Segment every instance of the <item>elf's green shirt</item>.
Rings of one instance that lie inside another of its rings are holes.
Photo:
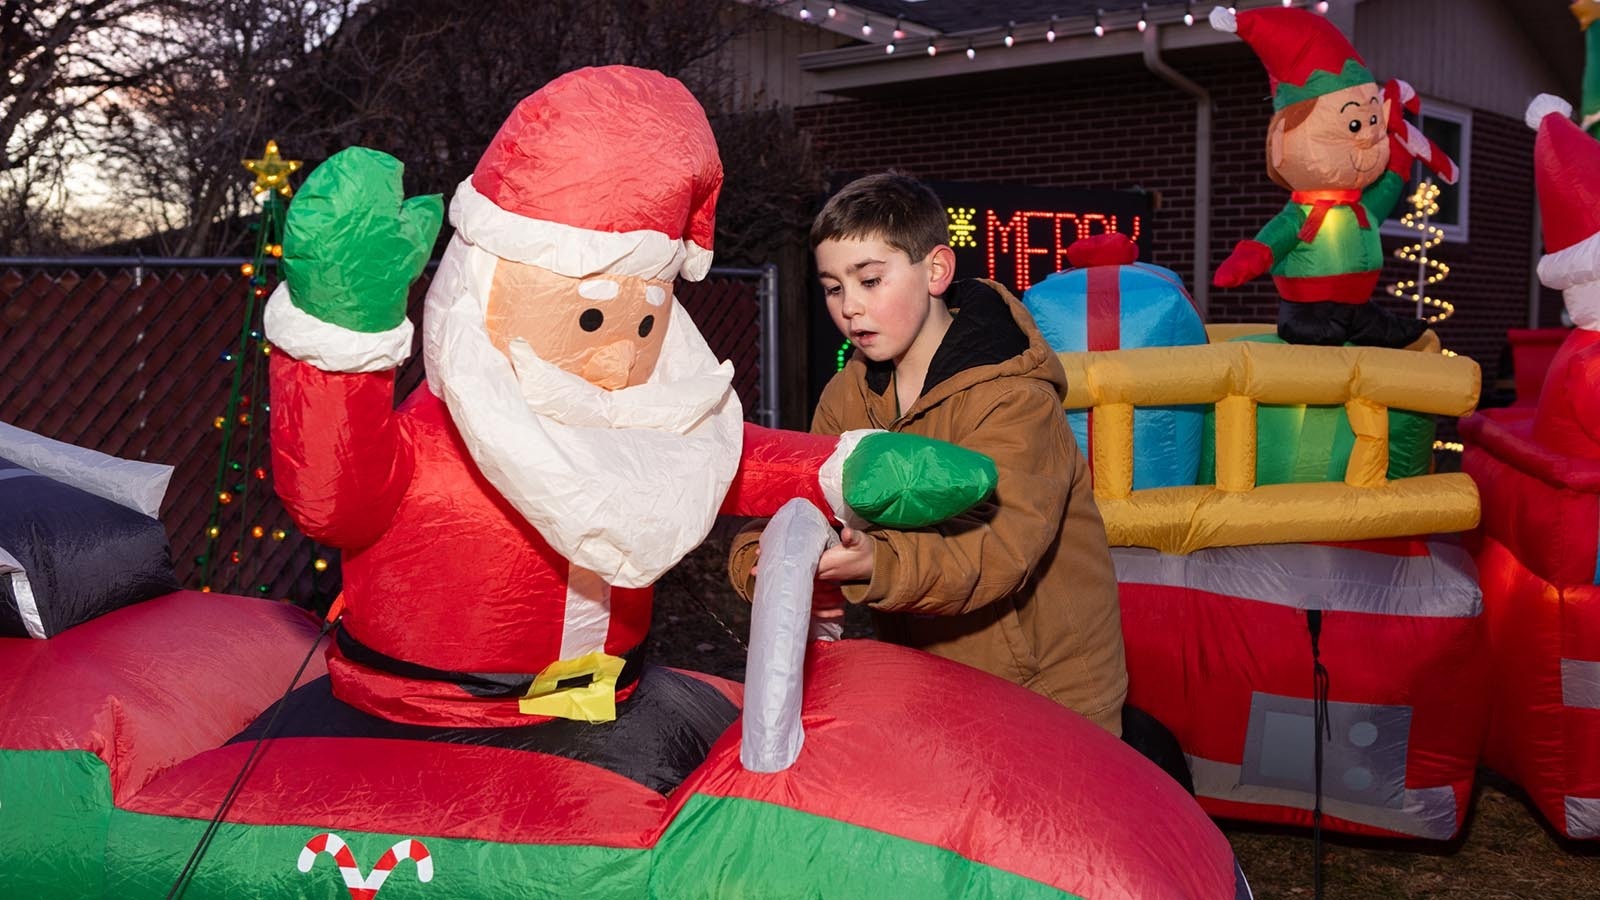
[[[1394,171],[1387,171],[1357,196],[1352,192],[1344,202],[1315,198],[1337,192],[1296,192],[1284,209],[1261,229],[1255,239],[1269,248],[1275,261],[1271,271],[1282,298],[1298,302],[1331,301],[1349,303],[1367,303],[1375,289],[1384,260],[1378,228],[1398,203],[1405,183]],[[1318,207],[1323,207],[1320,223],[1310,228]]]

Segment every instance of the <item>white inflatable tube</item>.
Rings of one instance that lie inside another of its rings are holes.
[[[823,514],[807,500],[793,499],[779,510],[761,536],[759,571],[754,594],[742,724],[741,764],[748,770],[767,774],[787,769],[798,756],[804,741],[801,712],[804,655],[811,635],[812,588],[821,553],[839,539]]]

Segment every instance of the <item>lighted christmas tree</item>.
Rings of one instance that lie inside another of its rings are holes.
[[[252,228],[257,233],[252,260],[239,266],[246,286],[240,332],[234,345],[220,353],[220,362],[231,367],[231,383],[226,407],[212,422],[220,434],[220,447],[210,513],[207,518],[205,551],[195,560],[200,569],[200,589],[267,594],[272,589],[255,548],[262,540],[285,541],[290,533],[284,528],[264,525],[262,514],[270,489],[265,421],[270,412],[265,385],[265,357],[272,349],[262,336],[260,318],[275,267],[268,262],[282,256],[281,237],[289,199],[293,193],[288,177],[302,166],[300,161],[282,159],[275,141],[268,141],[262,157],[241,162],[255,177],[253,195],[262,201],[262,213]],[[327,566],[313,550],[313,558]]]
[[[1454,305],[1428,293],[1429,289],[1447,277],[1450,271],[1448,265],[1429,255],[1429,251],[1443,241],[1444,231],[1429,220],[1439,212],[1438,198],[1441,190],[1430,180],[1423,180],[1408,199],[1411,209],[1401,217],[1400,225],[1423,233],[1420,240],[1397,248],[1393,256],[1417,265],[1417,277],[1397,281],[1386,289],[1391,296],[1415,303],[1415,315],[1431,324],[1442,322],[1454,313]]]

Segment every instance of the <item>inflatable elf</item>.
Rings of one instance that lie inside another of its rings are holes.
[[[1403,348],[1427,329],[1424,320],[1398,317],[1371,301],[1384,259],[1378,228],[1398,203],[1414,161],[1419,159],[1448,183],[1458,177],[1454,163],[1402,116],[1420,107],[1415,92],[1403,82],[1393,80],[1381,88],[1347,39],[1327,19],[1303,9],[1271,7],[1234,12],[1217,6],[1209,17],[1214,29],[1238,33],[1262,59],[1271,81],[1274,110],[1267,138],[1268,172],[1274,182],[1291,191],[1290,202],[1250,240],[1241,241],[1213,275],[1217,287],[1234,288],[1270,271],[1279,294],[1278,335],[1288,343],[1326,345],[1361,344]]]

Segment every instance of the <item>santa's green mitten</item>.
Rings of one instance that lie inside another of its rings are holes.
[[[940,522],[966,511],[988,497],[996,485],[997,471],[990,457],[946,442],[906,433],[876,432],[864,436],[843,463],[842,478],[843,499],[852,510],[871,523],[897,529],[921,528]]]
[[[378,333],[394,329],[404,320],[408,290],[426,263],[442,222],[443,206],[440,194],[403,199],[401,162],[388,154],[355,146],[333,155],[310,174],[290,205],[285,222],[282,264],[292,303],[302,311],[322,321],[357,332]]]

